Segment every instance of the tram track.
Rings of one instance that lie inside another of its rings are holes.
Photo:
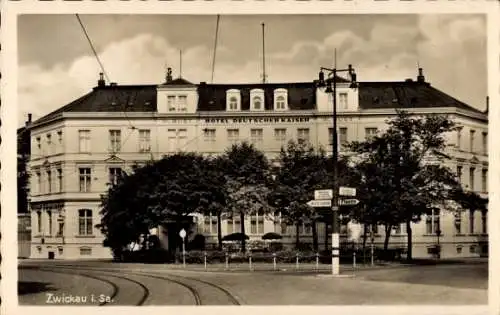
[[[207,305],[207,301],[203,299],[200,293],[200,289],[195,286],[197,285],[186,283],[186,280],[192,282],[199,283],[221,293],[227,301],[226,302],[230,305],[240,305],[242,304],[239,298],[235,297],[231,292],[223,287],[213,283],[195,278],[189,277],[182,275],[174,275],[170,273],[166,274],[158,274],[158,270],[153,271],[155,274],[148,273],[131,270],[105,268],[80,267],[79,265],[78,270],[83,270],[102,273],[109,273],[114,274],[118,272],[127,275],[151,278],[171,282],[179,285],[185,288],[190,292],[194,299],[194,305]],[[74,270],[74,267],[66,265],[53,265],[54,268],[61,269],[67,269]]]

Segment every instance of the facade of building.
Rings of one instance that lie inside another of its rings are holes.
[[[30,207],[32,223],[31,258],[49,258],[74,259],[111,257],[110,250],[102,246],[103,237],[95,226],[99,222],[100,197],[123,170],[128,170],[135,164],[180,151],[192,151],[208,154],[221,154],[229,145],[243,141],[251,142],[271,159],[275,158],[284,144],[293,139],[302,139],[331,152],[332,118],[332,95],[317,88],[315,82],[274,84],[193,84],[181,78],[173,79],[169,73],[164,84],[158,85],[123,86],[105,83],[102,76],[92,91],[69,104],[30,124],[31,144],[30,175]],[[458,132],[448,135],[449,144],[447,151],[453,157],[450,167],[460,173],[463,183],[471,190],[487,194],[488,155],[487,140],[488,124],[487,113],[476,110],[432,87],[420,73],[417,79],[398,82],[360,82],[358,89],[350,89],[346,81],[339,79],[337,93],[339,137],[339,151],[345,155],[343,144],[349,141],[360,140],[384,129],[386,120],[394,117],[396,108],[407,109],[416,114],[439,113],[448,115],[462,127]],[[414,256],[428,257],[432,246],[438,242],[436,232],[439,225],[442,232],[439,241],[443,248],[442,257],[452,256],[467,257],[480,255],[487,243],[487,214],[471,211],[457,217],[447,213],[435,213],[414,226]],[[250,239],[259,239],[264,233],[275,232],[283,235],[283,242],[293,242],[294,227],[280,224],[279,220],[258,216],[249,216],[247,224]],[[208,243],[215,243],[217,238],[216,217],[198,215],[192,235],[204,234]],[[406,243],[406,232],[403,226],[396,228],[390,243],[396,247]],[[223,235],[238,232],[239,222],[235,219],[222,221]],[[311,227],[306,225],[300,229],[302,242],[312,242]],[[319,244],[323,244],[330,232],[318,225]],[[374,236],[377,243],[383,242],[383,228]]]

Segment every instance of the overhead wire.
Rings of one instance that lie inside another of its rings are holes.
[[[211,79],[211,83],[213,83],[214,77],[215,66],[216,58],[216,54],[218,41],[219,25],[220,19],[220,15],[217,15],[216,29],[215,34],[214,47],[213,54]]]

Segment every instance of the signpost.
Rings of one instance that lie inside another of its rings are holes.
[[[316,200],[312,200],[307,203],[309,206],[317,208],[326,208],[331,207],[332,201],[330,200],[318,200],[314,199]]]
[[[180,230],[179,235],[182,239],[182,248],[183,264],[184,269],[185,267],[185,243],[186,231],[183,229]]]
[[[324,190],[315,190],[314,195],[315,200],[331,200],[333,197],[333,190],[331,189],[328,189]]]
[[[356,189],[351,187],[339,187],[339,195],[342,196],[355,197],[356,195]]]
[[[357,199],[341,199],[339,203],[342,206],[353,206],[359,204],[360,201]]]

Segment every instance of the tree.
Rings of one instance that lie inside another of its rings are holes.
[[[131,243],[143,238],[147,240],[151,229],[159,226],[168,222],[174,222],[175,228],[170,234],[177,236],[180,229],[189,216],[220,200],[220,193],[214,186],[218,178],[211,177],[213,170],[207,160],[200,155],[192,153],[177,153],[135,169],[133,175],[126,175],[115,185],[110,188],[107,195],[103,197],[101,214],[103,218],[99,227],[106,236],[107,244],[113,248],[121,248]],[[180,239],[176,238],[175,242],[178,247]]]
[[[360,199],[366,205],[356,215],[361,222],[371,224],[381,224],[385,225],[386,238],[383,245],[387,249],[392,227],[397,224],[405,223],[408,235],[408,259],[412,259],[412,234],[411,223],[420,221],[422,216],[438,206],[448,210],[454,207],[463,207],[470,198],[463,190],[456,177],[443,162],[449,158],[445,153],[446,143],[445,136],[456,129],[453,121],[442,115],[427,115],[423,117],[415,117],[404,111],[398,111],[396,117],[388,122],[388,130],[362,142],[354,142],[350,144],[350,149],[356,154],[357,164],[357,170],[362,179]]]
[[[287,145],[281,149],[279,157],[279,166],[276,172],[273,184],[273,190],[270,195],[269,201],[275,208],[280,209],[281,214],[281,218],[286,225],[293,224],[296,228],[296,247],[298,248],[300,244],[299,234],[300,226],[304,223],[310,223],[313,231],[313,246],[316,251],[318,248],[316,225],[319,215],[314,208],[307,205],[307,202],[314,198],[314,189],[320,189],[325,183],[326,179],[326,156],[323,150],[316,150],[309,144],[290,141]]]
[[[269,163],[264,154],[258,150],[251,144],[245,142],[231,146],[226,150],[222,157],[222,164],[226,174],[227,205],[230,210],[231,215],[239,214],[240,218],[241,230],[242,235],[245,236],[245,216],[257,213],[270,213],[270,208],[267,201],[267,196],[269,193],[270,176],[269,171]],[[246,240],[242,236],[242,250],[246,251]]]

